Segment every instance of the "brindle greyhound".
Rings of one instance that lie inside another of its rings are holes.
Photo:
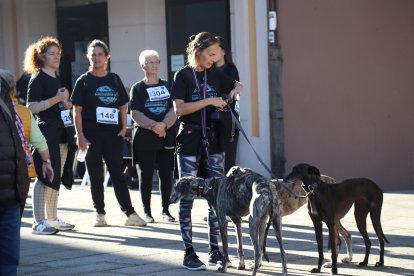
[[[291,182],[285,182],[281,179],[273,179],[272,181],[277,188],[278,193],[281,200],[281,216],[283,217],[289,215],[293,213],[301,207],[307,202],[307,197],[299,197],[295,195],[303,194],[302,181],[299,180]],[[341,234],[345,241],[347,251],[347,255],[341,260],[343,263],[347,263],[351,262],[353,257],[352,246],[352,237],[350,233],[339,223],[336,230],[337,240],[337,251],[338,253],[341,246],[341,240],[338,235]],[[242,174],[252,172],[249,168],[242,168],[238,166],[233,166],[228,172],[226,176],[228,177]],[[325,182],[329,184],[336,184],[336,180],[333,178],[325,175],[321,175],[321,179]],[[263,255],[267,261],[269,261],[266,252],[266,242],[267,234],[270,224],[268,224],[265,234],[265,239],[263,249],[264,250]],[[325,268],[330,268],[333,264],[330,262],[326,262],[324,265]],[[281,188],[280,182],[289,189]],[[261,177],[259,174],[255,174]],[[329,245],[327,249],[330,249]]]
[[[238,269],[244,269],[245,267],[242,244],[241,217],[249,215],[249,227],[250,235],[254,248],[254,265],[252,275],[256,275],[257,269],[262,265],[262,251],[265,238],[265,231],[268,220],[273,225],[280,248],[282,267],[282,274],[287,276],[287,270],[281,232],[281,202],[275,185],[272,184],[270,180],[256,173],[249,170],[242,174],[228,177],[224,177],[216,179],[204,179],[196,177],[183,177],[175,184],[174,191],[169,202],[174,203],[183,197],[190,194],[204,197],[213,207],[216,213],[218,219],[222,243],[223,247],[224,261],[218,271],[222,272],[226,271],[229,258],[228,255],[228,244],[227,225],[226,214],[236,224],[238,248],[239,262]]]
[[[349,179],[335,185],[329,185],[321,180],[320,173],[316,167],[306,164],[299,164],[293,168],[292,172],[284,178],[286,182],[301,180],[303,183],[303,188],[308,195],[308,211],[314,225],[317,240],[319,256],[318,267],[311,270],[312,274],[320,272],[321,266],[324,258],[323,253],[322,222],[325,222],[329,231],[329,241],[330,245],[335,245],[337,237],[335,229],[340,223],[340,219],[344,217],[355,202],[355,218],[358,229],[364,240],[366,249],[364,261],[359,263],[359,266],[367,266],[371,246],[371,242],[368,236],[366,228],[366,218],[369,213],[380,244],[380,259],[374,266],[379,267],[384,266],[384,241],[388,242],[383,232],[380,220],[383,198],[383,193],[377,184],[367,178]],[[332,254],[332,274],[337,274],[337,257],[336,246],[331,246]]]

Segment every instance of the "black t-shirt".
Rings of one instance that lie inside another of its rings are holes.
[[[59,77],[53,77],[40,70],[39,72],[32,74],[31,78],[29,82],[27,94],[27,102],[38,102],[49,99],[53,97],[58,93],[58,89],[62,87]],[[65,109],[61,103],[57,103],[49,108],[36,114],[36,118],[39,125],[45,125],[63,128],[64,126],[61,116],[61,111]]]
[[[124,86],[121,80],[117,74],[109,72],[105,77],[99,77],[92,75],[89,71],[79,77],[76,82],[71,98],[74,105],[82,106],[82,122],[84,132],[100,131],[112,131],[117,132],[121,130],[122,126],[122,119],[118,108],[128,102],[129,98]]]
[[[172,102],[170,97],[169,86],[168,82],[160,79],[158,83],[154,85],[148,85],[143,81],[135,83],[131,88],[131,94],[130,109],[140,111],[147,117],[155,121],[159,122],[163,120],[168,112],[172,107]],[[174,128],[172,127],[167,130],[166,138],[162,138],[160,137],[150,130],[138,127],[135,123],[134,143],[134,148],[138,150],[156,150],[174,146]]]
[[[235,80],[240,81],[239,76],[239,74],[237,68],[235,66],[227,64],[225,64],[223,65],[217,68],[217,69],[225,74],[231,78]]]
[[[201,110],[188,115],[180,116],[181,124],[177,139],[177,153],[184,155],[198,155],[202,148]],[[175,73],[174,80],[172,87],[171,96],[172,100],[179,99],[184,100],[184,102],[195,102],[201,100],[204,89],[204,72],[195,72],[200,86],[200,93],[198,90],[193,75],[191,67],[186,66]],[[233,80],[213,67],[206,70],[207,76],[207,81],[206,98],[211,97],[227,97],[234,86],[235,80]],[[215,125],[210,121],[211,113],[215,111],[215,107],[206,107],[206,125],[208,128],[207,132],[210,146],[210,151],[212,154],[224,151],[220,146],[218,140],[220,134]]]

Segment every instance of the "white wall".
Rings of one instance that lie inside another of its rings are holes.
[[[139,65],[138,56],[141,51],[147,49],[153,49],[159,52],[161,64],[159,76],[167,80],[167,49],[166,32],[165,9],[165,1],[161,0],[143,0],[139,1],[131,0],[108,0],[108,16],[110,49],[111,51],[111,70],[120,75],[126,87],[130,87],[136,82],[142,79],[144,75]]]
[[[0,0],[0,67],[10,70],[13,73],[17,67],[20,75],[22,72],[22,67],[25,49],[29,45],[37,40],[42,36],[50,35],[55,36],[57,32],[56,15],[56,8],[54,0],[16,0],[17,19],[18,55],[19,64],[14,64],[14,50],[16,46],[13,43],[11,7],[9,0]]]
[[[251,87],[250,76],[249,37],[248,26],[248,0],[233,0],[231,3],[231,14],[232,50],[234,53],[235,62],[239,71],[241,81],[244,86],[244,93],[241,98],[240,102],[241,106],[241,123],[255,149],[261,157],[264,162],[270,167],[270,143],[269,120],[269,107],[268,102],[269,97],[268,76],[267,41],[267,5],[265,0],[256,0],[256,26],[257,68],[259,104],[259,136],[253,138],[251,128],[251,118],[250,93]],[[242,166],[251,168],[265,176],[269,176],[265,169],[260,165],[251,148],[240,133],[239,144],[239,162]]]

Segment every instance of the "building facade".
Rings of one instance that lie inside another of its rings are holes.
[[[409,0],[386,1],[382,0],[345,1],[303,0],[94,0],[87,1],[69,0],[0,0],[0,67],[13,71],[18,77],[22,72],[22,63],[25,47],[43,35],[59,36],[64,48],[61,72],[68,86],[73,85],[73,76],[85,70],[84,46],[89,39],[98,38],[108,41],[111,51],[111,70],[119,74],[127,88],[143,77],[137,59],[139,52],[148,48],[158,50],[161,60],[160,77],[170,79],[175,69],[183,64],[185,37],[189,33],[207,30],[225,37],[230,43],[245,91],[241,98],[241,123],[255,149],[267,165],[279,164],[277,177],[281,177],[297,163],[306,162],[316,165],[322,172],[340,180],[353,177],[369,177],[386,190],[414,189],[414,111],[411,107],[414,103],[414,52],[414,2]],[[240,137],[238,161],[242,166],[249,167],[265,175],[270,176],[260,164],[246,141]],[[275,121],[281,123],[275,129]]]

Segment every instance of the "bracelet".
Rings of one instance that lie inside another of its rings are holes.
[[[42,160],[42,161],[44,164],[49,163],[51,163],[50,159],[46,159],[48,160]]]

